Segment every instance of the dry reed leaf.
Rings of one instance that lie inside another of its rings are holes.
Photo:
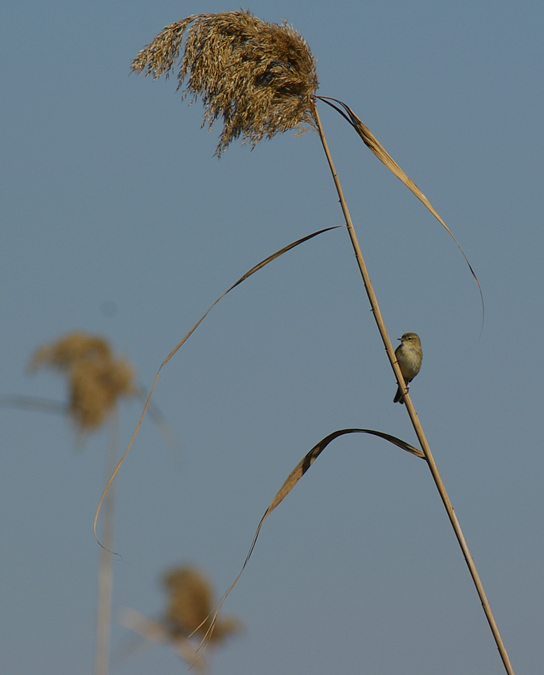
[[[159,407],[159,406],[152,401],[148,409],[148,416],[155,425],[160,435],[167,446],[169,446],[172,451],[179,452],[181,447],[180,441],[175,434],[172,428]],[[148,394],[147,390],[140,386],[138,386],[137,395],[141,402],[145,404]]]
[[[160,376],[162,369],[170,360],[204,320],[214,307],[231,291],[255,273],[285,253],[323,233],[337,228],[342,226],[332,226],[312,233],[293,242],[272,254],[253,267],[224,292],[208,309],[170,353],[161,363],[157,372],[152,386],[135,429],[129,442],[113,473],[107,483],[103,491],[96,509],[93,527],[95,538],[101,547],[102,546],[97,536],[97,524],[102,504],[111,485],[127,456],[138,433],[147,411],[150,406],[152,397]]]
[[[420,450],[396,437],[386,433],[370,429],[350,428],[335,431],[321,440],[310,450],[289,475],[265,512],[259,523],[246,558],[238,575],[222,597],[217,605],[211,618],[206,620],[208,628],[199,647],[202,648],[213,635],[220,610],[226,599],[237,583],[246,567],[255,547],[261,529],[266,519],[285,498],[304,475],[327,446],[338,437],[348,434],[363,433],[377,436],[410,453],[425,460],[425,454]]]
[[[0,398],[0,406],[28,409],[39,411],[56,413],[54,414],[66,415],[68,411],[68,406],[64,403],[38,397],[15,395],[6,395],[1,397]]]
[[[318,85],[315,59],[301,35],[287,23],[277,24],[262,21],[246,10],[212,14],[197,14],[165,27],[133,60],[132,70],[156,78],[169,75],[177,61],[186,32],[186,39],[178,75],[178,89],[187,77],[184,95],[191,94],[193,98],[201,97],[204,107],[204,123],[211,127],[218,118],[222,119],[223,127],[216,153],[219,157],[232,141],[239,137],[255,146],[261,140],[291,129],[303,131],[309,126],[314,127],[313,113],[313,97]]]
[[[64,415],[71,414],[70,405],[63,402],[38,397],[17,395],[0,396],[0,407],[8,407],[24,409],[28,409],[36,411]],[[180,443],[159,407],[153,401],[148,410],[148,414],[150,418],[156,426],[165,443],[173,450],[177,452],[180,448]],[[144,404],[147,397],[147,392],[139,385],[136,394]]]
[[[369,129],[358,117],[348,105],[335,98],[323,96],[317,96],[317,98],[332,107],[344,117],[356,131],[366,145],[375,155],[424,205],[442,225],[456,244],[464,258],[479,291],[482,309],[482,328],[484,317],[484,301],[481,286],[473,268],[466,255],[453,233],[421,190],[408,176],[386,151]],[[335,104],[342,106],[342,110]]]

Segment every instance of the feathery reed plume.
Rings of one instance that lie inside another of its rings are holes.
[[[285,22],[281,24],[268,23],[257,18],[247,11],[234,11],[215,14],[197,14],[167,26],[137,55],[132,64],[133,71],[158,78],[162,75],[169,76],[180,53],[185,32],[186,39],[178,75],[178,89],[188,75],[188,82],[183,95],[190,93],[194,98],[201,97],[204,105],[204,123],[211,127],[220,116],[223,121],[223,127],[216,153],[219,157],[231,142],[241,136],[254,147],[261,140],[291,129],[306,130],[305,125],[315,126],[313,118],[313,96],[318,86],[315,58],[301,35]]]
[[[121,397],[130,397],[139,394],[135,381],[135,372],[127,360],[114,358],[107,341],[100,337],[78,332],[72,332],[55,342],[38,348],[32,357],[29,367],[32,371],[42,367],[48,367],[67,373],[69,391],[69,403],[68,412],[79,432],[89,432],[98,429],[109,417]]]

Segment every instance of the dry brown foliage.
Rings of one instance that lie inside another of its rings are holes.
[[[79,432],[89,432],[97,429],[106,421],[120,398],[136,395],[135,371],[127,360],[114,358],[109,345],[105,339],[79,332],[72,332],[53,343],[42,346],[34,353],[29,366],[31,370],[43,367],[55,368],[67,374],[69,393],[69,413]]]
[[[133,59],[132,70],[156,78],[170,75],[181,49],[185,32],[187,33],[178,76],[178,89],[188,75],[188,82],[183,95],[190,93],[194,98],[201,97],[204,105],[204,122],[211,126],[220,116],[224,122],[216,154],[221,155],[231,141],[241,137],[255,146],[260,140],[291,129],[305,131],[305,125],[315,126],[313,114],[314,102],[313,97],[318,85],[315,59],[301,35],[287,23],[277,24],[262,21],[245,10],[213,14],[197,14],[167,26]]]

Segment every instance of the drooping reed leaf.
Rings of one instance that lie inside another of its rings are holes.
[[[202,643],[201,648],[209,638],[214,628],[220,610],[224,602],[239,580],[251,557],[264,522],[268,517],[286,497],[305,474],[323,451],[332,441],[344,435],[358,433],[362,433],[377,436],[402,449],[420,458],[425,459],[424,453],[420,450],[400,439],[387,433],[369,429],[349,428],[335,431],[322,439],[309,451],[293,470],[286,479],[262,517],[259,523],[247,555],[240,571],[237,577],[227,590],[216,607],[208,629]]]
[[[59,402],[39,397],[16,395],[5,395],[0,398],[0,406],[34,410],[36,411],[52,413],[63,415],[69,415],[69,406],[63,402]]]
[[[204,320],[215,306],[229,293],[247,279],[270,263],[289,251],[323,233],[339,228],[340,226],[332,226],[317,231],[303,237],[291,243],[272,254],[253,267],[241,277],[232,285],[219,297],[215,301],[186,334],[182,339],[163,361],[159,367],[139,420],[126,449],[105,487],[99,501],[95,514],[93,526],[94,534],[97,541],[101,546],[97,536],[97,523],[103,501],[111,485],[123,463],[138,433],[144,418],[149,407],[162,369],[170,360]]]
[[[411,178],[410,178],[387,152],[370,130],[359,118],[347,104],[333,97],[316,96],[316,98],[323,101],[337,111],[354,128],[365,144],[373,153],[424,205],[442,225],[456,244],[464,258],[479,291],[482,309],[482,326],[484,317],[484,301],[481,286],[473,268],[466,254],[451,230],[424,194]]]

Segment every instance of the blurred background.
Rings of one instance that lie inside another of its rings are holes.
[[[410,392],[482,579],[516,674],[539,672],[543,664],[542,487],[544,464],[540,435],[542,357],[536,344],[543,332],[543,42],[544,8],[540,2],[344,2],[257,0],[248,9],[267,22],[285,19],[303,35],[318,61],[320,92],[346,101],[431,201],[459,240],[478,276],[486,300],[483,332],[478,290],[455,243],[419,202],[366,148],[338,114],[321,104],[320,113],[390,337],[414,330],[421,336],[425,360]],[[234,143],[219,161],[213,156],[220,129],[201,129],[202,106],[180,101],[175,79],[157,81],[130,74],[131,59],[166,25],[195,13],[239,9],[221,2],[88,2],[5,2],[0,12],[2,79],[0,303],[2,394],[66,401],[66,382],[53,371],[26,372],[35,349],[74,330],[101,336],[137,370],[137,380],[149,388],[161,362],[215,299],[253,265],[300,236],[344,222],[317,133],[286,133],[252,150]],[[175,650],[149,641],[132,650],[133,633],[118,620],[124,607],[154,619],[164,614],[166,599],[159,577],[175,565],[194,564],[210,578],[219,597],[240,571],[259,520],[289,472],[318,440],[336,429],[356,426],[377,429],[416,443],[405,409],[392,403],[396,385],[366,300],[347,234],[339,228],[289,252],[228,294],[163,370],[153,397],[180,443],[172,449],[147,417],[117,479],[111,673],[139,675],[186,672]],[[425,463],[376,439],[352,435],[335,441],[265,524],[251,560],[223,609],[243,621],[244,630],[210,656],[210,673],[339,673],[502,673],[501,661],[447,517]],[[0,467],[2,609],[0,667],[4,673],[93,673],[99,548],[93,534],[93,515],[106,481],[107,425],[79,442],[72,423],[61,415],[5,406],[0,409],[2,444]],[[126,447],[143,407],[138,399],[128,399],[119,405],[120,445]]]

